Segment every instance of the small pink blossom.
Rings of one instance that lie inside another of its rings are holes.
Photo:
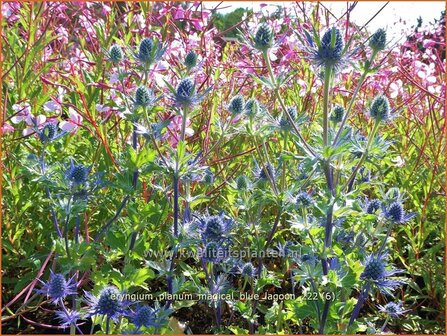
[[[167,132],[163,135],[163,140],[167,140],[173,147],[176,147],[178,142],[180,139],[181,130],[182,126],[182,116],[174,116],[171,120],[171,121],[167,128]],[[191,119],[187,119],[186,124],[185,134],[185,138],[188,137],[192,136],[194,133],[193,129],[189,127],[191,123]]]
[[[17,113],[11,118],[11,122],[15,124],[16,124],[27,119],[31,114],[31,107],[29,103],[25,103],[21,104],[14,104],[12,107],[13,111]]]
[[[82,125],[82,123],[83,119],[81,115],[77,113],[74,109],[70,107],[69,110],[69,114],[70,116],[68,120],[62,121],[60,122],[59,127],[63,130],[67,132],[75,133],[77,131],[78,127]]]
[[[9,133],[14,131],[16,129],[13,126],[8,123],[6,123],[0,128],[2,129],[2,133]]]

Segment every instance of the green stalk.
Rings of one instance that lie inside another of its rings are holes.
[[[380,330],[380,334],[381,334],[383,333],[385,328],[389,321],[390,317],[388,315],[383,325]]]
[[[323,107],[323,143],[325,148],[328,144],[328,134],[329,126],[328,117],[329,111],[328,113],[329,107],[329,95],[332,73],[333,71],[332,66],[328,66],[325,68],[324,75],[324,86]]]
[[[365,64],[365,68],[359,80],[354,92],[352,96],[345,114],[333,142],[334,147],[335,146],[348,119],[354,103],[356,98],[367,75],[370,71],[371,65],[373,61],[373,60],[377,54],[377,52],[373,52],[369,61]]]
[[[282,163],[282,174],[281,187],[281,191],[284,192],[285,192],[286,173],[286,166],[284,160]],[[284,136],[283,151],[285,151],[287,150],[288,132],[286,131],[284,131]]]
[[[299,138],[300,140],[309,152],[315,157],[316,155],[312,148],[309,146],[303,137],[295,124],[294,120],[288,112],[279,92],[279,89],[277,85],[275,85],[273,90],[280,104],[283,111],[287,117],[292,127]],[[275,77],[272,69],[270,60],[267,52],[266,50],[263,54],[270,77],[272,84],[275,83]]]
[[[184,141],[185,139],[186,125],[186,121],[188,113],[188,108],[185,106],[183,106],[182,124],[181,133],[181,141]]]
[[[375,121],[375,123],[373,129],[369,138],[367,144],[365,151],[363,153],[361,158],[350,177],[344,186],[342,190],[345,191],[352,182],[354,179],[359,169],[360,169],[364,162],[368,154],[373,140],[377,132],[380,121]]]

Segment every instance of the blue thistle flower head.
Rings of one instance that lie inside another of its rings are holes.
[[[376,281],[383,280],[386,276],[386,267],[385,269],[386,264],[382,258],[374,258],[370,257],[372,258],[367,259],[363,273],[362,272],[361,277],[367,280]]]
[[[145,38],[140,42],[138,54],[140,61],[145,62],[149,62],[151,61],[152,53],[154,46],[154,44],[152,40],[148,38]]]
[[[194,68],[197,64],[197,60],[198,58],[197,54],[193,51],[189,51],[186,56],[184,61],[184,65],[189,69],[190,69]]]
[[[213,241],[220,241],[226,239],[226,236],[234,225],[233,220],[225,217],[223,212],[218,215],[206,215],[199,217],[195,217],[198,221],[197,226],[201,234],[202,240],[206,242]]]
[[[123,293],[118,290],[115,286],[107,286],[100,291],[98,298],[86,292],[86,297],[90,307],[89,312],[88,317],[95,315],[103,315],[115,321],[121,316],[125,314],[125,309],[129,303],[122,300]]]
[[[407,222],[416,216],[416,213],[406,213],[404,209],[403,205],[401,201],[394,201],[387,207],[389,208],[385,208],[385,217],[395,224],[402,224]]]
[[[254,43],[253,47],[260,51],[264,52],[271,48],[274,43],[274,38],[272,29],[267,23],[263,23],[258,26],[258,27],[255,34],[253,39]]]
[[[338,106],[335,106],[331,113],[330,120],[334,122],[335,123],[340,123],[343,119],[345,112],[344,108],[342,106],[336,105]]]
[[[245,191],[249,189],[250,182],[246,176],[245,175],[241,175],[237,177],[235,181],[236,185],[236,189],[239,191]]]
[[[311,196],[306,192],[301,192],[303,193],[299,193],[296,197],[295,204],[296,202],[297,207],[302,208],[306,208],[312,205],[313,204],[313,200]]]
[[[320,66],[338,68],[343,59],[343,55],[344,43],[343,38],[338,28],[333,27],[333,28],[327,31],[322,37],[320,46],[319,46],[314,58],[318,65]]]
[[[228,108],[228,109],[233,115],[237,115],[242,113],[244,111],[245,103],[244,98],[240,95],[236,95],[238,96],[233,97],[230,102]]]
[[[379,311],[387,315],[392,318],[398,318],[402,315],[409,311],[408,310],[404,310],[401,302],[396,303],[394,302],[390,302],[382,306],[383,305],[378,305]]]
[[[50,276],[49,280],[45,283],[39,280],[43,286],[42,289],[37,289],[36,292],[43,294],[50,298],[52,303],[57,304],[63,304],[62,302],[67,296],[76,294],[76,285],[74,282],[74,276],[67,281],[65,279],[64,275],[57,273],[57,274],[50,270]]]
[[[269,163],[268,163],[264,166],[266,167],[262,167],[256,166],[256,167],[254,172],[256,177],[259,181],[264,182],[268,180],[269,178],[273,180],[274,182],[276,179],[276,173],[274,167]]]
[[[74,186],[86,183],[87,181],[88,175],[91,169],[91,166],[87,167],[82,164],[75,165],[72,159],[71,158],[70,165],[70,166],[66,174],[67,179],[71,182]]]
[[[369,44],[369,45],[374,52],[376,52],[384,50],[386,46],[387,38],[385,29],[381,28],[380,28],[370,37]]]
[[[186,78],[182,80],[181,80],[177,87],[177,95],[180,99],[180,100],[184,99],[186,100],[194,96],[196,92],[195,88],[195,84],[191,78]],[[183,103],[183,101],[180,102]]]
[[[122,50],[120,46],[116,44],[114,44],[111,48],[109,52],[109,59],[112,63],[116,64],[120,62],[124,59],[124,55]]]
[[[179,108],[180,107],[186,108],[184,107],[192,108],[203,100],[207,95],[211,91],[212,87],[209,87],[203,94],[199,95],[196,90],[196,86],[192,78],[187,77],[181,80],[178,84],[176,89],[170,88],[173,94],[171,98]]]
[[[78,311],[74,310],[70,310],[68,309],[65,311],[56,311],[56,314],[60,322],[60,326],[65,327],[69,327],[76,324],[77,321],[81,319],[81,315]]]
[[[292,127],[292,125],[286,113],[283,113],[280,118],[279,121],[279,125],[282,131],[291,131]],[[294,123],[295,122],[296,122],[298,118],[298,116],[297,109],[294,107],[287,107],[287,111],[288,113],[291,117]]]
[[[136,91],[134,100],[136,108],[137,107],[139,106],[144,107],[148,107],[152,106],[155,100],[155,98],[154,94],[151,90],[144,86],[139,86]]]
[[[37,130],[36,133],[38,134],[40,141],[44,144],[46,144],[51,142],[61,137],[67,133],[64,131],[60,132],[55,122],[47,122],[41,130]]]
[[[203,181],[204,181],[204,183],[208,185],[212,185],[214,182],[214,178],[213,174],[210,169],[206,169]]]
[[[382,205],[381,201],[377,199],[373,199],[366,202],[365,211],[368,214],[372,214],[376,213],[380,208],[381,210]]]
[[[139,329],[142,327],[150,328],[151,327],[156,327],[160,326],[157,315],[158,310],[154,309],[149,306],[145,305],[137,307],[136,311],[130,315],[130,319],[133,324]]]
[[[241,275],[245,277],[250,278],[254,277],[256,272],[255,268],[251,262],[246,262],[241,268]]]
[[[41,132],[39,135],[42,143],[46,143],[52,141],[55,136],[56,136],[57,132],[57,126],[53,123],[46,123]]]
[[[248,117],[253,118],[258,115],[259,115],[260,111],[260,107],[259,103],[256,99],[252,98],[248,100],[247,101],[244,107],[244,112]]]
[[[372,254],[365,259],[364,264],[365,267],[363,271],[360,276],[360,278],[372,283],[376,285],[379,289],[383,293],[391,295],[391,290],[404,283],[404,282],[400,280],[388,279],[387,278],[402,272],[402,270],[391,269],[387,269],[387,263],[386,259],[387,255],[383,254],[376,256]]]
[[[137,54],[134,54],[136,59],[145,66],[149,66],[155,62],[159,61],[163,55],[166,49],[157,40],[153,41],[152,39],[148,38],[144,38],[140,43]]]
[[[390,118],[390,105],[388,100],[385,96],[381,95],[377,95],[374,99],[371,105],[370,110],[370,117],[377,121],[378,122],[385,122],[389,120]]]

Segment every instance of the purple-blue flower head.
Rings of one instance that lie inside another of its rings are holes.
[[[378,305],[379,311],[386,314],[387,315],[392,318],[398,318],[402,315],[409,311],[410,310],[404,310],[401,302],[396,303],[394,302],[390,302],[382,306],[383,305]]]
[[[228,249],[225,243],[221,241],[211,241],[207,243],[206,243],[204,247],[200,250],[200,257],[204,259],[203,260],[207,262],[216,263],[220,262],[226,258],[228,254]]]
[[[211,87],[206,90],[203,94],[199,95],[196,90],[196,86],[192,78],[183,78],[178,84],[176,89],[171,89],[173,96],[170,97],[175,102],[176,106],[186,108],[192,108],[203,100],[210,91]]]
[[[124,293],[119,291],[115,286],[108,286],[101,290],[98,296],[96,297],[91,294],[86,292],[86,298],[88,302],[89,306],[89,312],[88,316],[99,315],[103,315],[115,321],[121,316],[126,314],[125,310],[128,304],[123,298]]]
[[[141,306],[137,307],[136,311],[130,314],[130,319],[133,324],[139,329],[142,327],[150,328],[151,327],[156,327],[160,326],[157,315],[158,310],[156,310],[146,305]]]
[[[225,218],[223,211],[218,215],[203,215],[195,218],[196,225],[201,235],[201,237],[204,242],[215,241],[219,241],[227,238],[229,232],[234,225],[233,220],[229,218]]]
[[[65,135],[67,133],[64,131],[59,131],[57,126],[55,122],[54,122],[48,121],[50,122],[45,123],[42,129],[40,130],[36,128],[36,133],[38,134],[40,141],[44,144],[46,144],[55,140]]]
[[[156,100],[156,99],[153,92],[148,88],[144,86],[139,86],[136,91],[134,101],[136,107],[140,106],[143,107],[149,107],[153,105]]]
[[[74,282],[74,276],[67,281],[65,279],[64,275],[58,273],[54,273],[50,269],[50,278],[46,283],[39,280],[43,285],[42,289],[37,289],[36,292],[43,294],[50,298],[53,303],[58,304],[62,304],[62,300],[64,300],[67,296],[76,294],[76,285]]]
[[[303,48],[308,55],[310,59],[317,67],[321,67],[325,69],[331,68],[336,72],[340,70],[349,60],[357,50],[351,52],[347,52],[344,44],[343,37],[339,29],[333,27],[325,32],[320,39],[315,32],[313,37],[309,32],[305,31],[305,38],[300,38],[303,44]]]
[[[135,58],[142,64],[147,67],[154,63],[159,61],[162,57],[166,49],[161,43],[155,40],[155,41],[149,38],[144,38],[140,43],[139,48],[137,53],[134,53]]]
[[[402,224],[407,222],[416,216],[416,213],[406,213],[404,209],[403,205],[400,201],[396,201],[392,203],[385,209],[385,217],[395,224]]]
[[[61,323],[60,326],[65,327],[69,327],[76,324],[77,321],[81,319],[81,315],[78,311],[72,310],[62,310],[60,311],[56,311],[56,314]]]
[[[402,273],[402,270],[396,269],[387,269],[387,263],[386,259],[387,255],[383,254],[376,256],[372,254],[365,259],[364,264],[365,267],[360,277],[366,281],[370,282],[376,285],[379,290],[384,293],[391,295],[391,290],[403,284],[404,282],[400,280],[386,279],[398,274]]]
[[[298,208],[307,208],[313,204],[313,200],[311,196],[306,192],[302,192],[297,195],[296,198],[295,202]]]
[[[250,278],[255,276],[256,272],[255,268],[251,262],[246,262],[241,268],[241,275],[245,277]]]
[[[86,183],[88,175],[91,169],[91,166],[87,167],[81,164],[75,165],[72,159],[70,161],[70,166],[66,173],[67,178],[73,185],[77,185]]]

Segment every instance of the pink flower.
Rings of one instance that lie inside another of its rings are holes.
[[[31,114],[31,108],[29,103],[25,103],[21,104],[14,104],[12,107],[13,111],[17,113],[11,118],[11,122],[15,124],[19,123],[19,122],[27,120]]]
[[[30,114],[28,118],[25,121],[29,127],[25,128],[22,132],[24,136],[26,136],[35,132],[37,130],[35,129],[40,129],[45,123],[47,119],[45,115],[39,115],[36,117]]]
[[[15,130],[13,126],[7,123],[6,123],[0,128],[2,129],[2,133],[9,133],[14,131]]]
[[[78,127],[82,125],[82,123],[83,119],[81,115],[77,113],[74,109],[70,107],[69,112],[70,116],[68,120],[60,122],[59,127],[63,130],[67,132],[75,133],[77,131]]]
[[[171,121],[167,128],[167,132],[163,135],[163,140],[167,140],[175,149],[180,138],[182,123],[182,117],[180,116],[174,116],[171,120]],[[194,133],[193,129],[189,127],[191,123],[192,122],[188,119],[187,118],[186,125],[185,134],[185,138],[188,137],[192,136]]]

